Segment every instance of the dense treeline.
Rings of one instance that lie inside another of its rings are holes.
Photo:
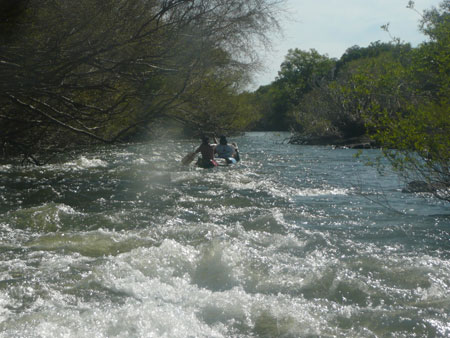
[[[269,85],[260,87],[254,94],[258,99],[263,116],[256,127],[265,130],[293,130],[306,139],[313,137],[326,137],[343,138],[360,136],[366,134],[365,109],[373,97],[362,95],[360,86],[364,76],[378,77],[383,68],[398,63],[408,63],[412,49],[409,44],[384,43],[378,41],[371,44],[367,47],[354,46],[348,49],[339,60],[320,54],[315,50],[304,51],[297,49],[290,49],[282,64],[277,79]],[[377,95],[375,88],[366,88],[366,94]]]
[[[21,154],[25,160],[40,163],[45,160],[44,154],[76,144],[88,144],[94,142],[113,142],[134,139],[147,131],[157,121],[165,118],[180,121],[191,130],[202,130],[244,127],[254,118],[244,97],[236,95],[242,85],[246,83],[255,63],[254,43],[256,38],[265,43],[268,30],[278,26],[275,16],[279,0],[143,0],[139,1],[117,0],[1,0],[0,6],[0,152],[5,158]]]
[[[283,63],[277,79],[269,85],[261,87],[253,94],[263,115],[256,128],[266,130],[292,130],[296,132],[291,142],[301,143],[316,142],[342,143],[348,140],[370,138],[370,142],[382,148],[386,158],[408,179],[423,182],[422,189],[434,192],[438,197],[450,201],[450,37],[450,0],[444,0],[438,7],[424,12],[419,27],[429,40],[414,48],[395,39],[390,43],[375,42],[364,48],[356,46],[349,48],[339,60],[330,58],[315,51],[290,50]],[[414,9],[414,3],[410,0],[409,7]]]

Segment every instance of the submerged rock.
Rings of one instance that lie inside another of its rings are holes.
[[[313,137],[296,135],[292,137],[289,141],[290,144],[313,145],[330,145],[336,148],[361,149],[366,149],[375,148],[376,146],[375,142],[366,136],[362,136],[349,138],[344,138],[328,136],[317,136]]]
[[[408,183],[406,187],[402,189],[403,194],[404,193],[422,193],[424,192],[429,193],[433,193],[437,191],[440,187],[440,185],[426,182],[424,181],[416,180]]]

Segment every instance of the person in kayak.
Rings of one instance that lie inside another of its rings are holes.
[[[201,159],[200,157],[197,163],[200,167],[205,168],[210,168],[214,167],[218,165],[216,161],[214,160],[215,146],[211,145],[209,141],[209,137],[206,136],[202,137],[202,144],[196,149],[194,153],[201,153]]]
[[[228,164],[232,163],[236,163],[239,159],[239,153],[236,146],[228,145],[227,139],[225,136],[221,136],[220,139],[219,143],[220,144],[215,147],[215,153],[217,153],[217,157],[222,158],[226,160]]]

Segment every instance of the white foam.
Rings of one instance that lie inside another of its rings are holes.
[[[7,304],[8,306],[11,302],[11,300],[10,298],[7,294],[1,293],[0,294],[0,323],[4,321],[8,316],[12,314],[10,309],[7,308]],[[7,277],[2,274],[0,274],[1,280],[5,280],[11,277],[7,276]]]
[[[320,196],[326,196],[330,195],[331,196],[348,195],[349,191],[349,189],[343,188],[308,188],[306,189],[298,189],[295,191],[295,195],[300,196],[307,196],[311,197]]]
[[[195,277],[199,269],[206,273],[222,275],[225,267],[231,269],[225,274],[232,273],[240,263],[243,258],[235,251],[236,247],[230,247],[217,242],[200,250],[180,244],[172,240],[164,240],[160,247],[140,248],[118,256],[99,266],[88,279],[100,281],[106,288],[126,297],[125,303],[95,307],[96,303],[79,303],[77,308],[86,308],[81,312],[65,310],[63,316],[56,313],[57,309],[48,309],[45,316],[47,324],[37,326],[37,332],[44,336],[53,336],[64,333],[68,338],[80,335],[88,337],[121,336],[156,337],[229,337],[235,326],[242,330],[246,327],[255,335],[265,332],[270,335],[277,333],[287,335],[316,334],[320,333],[327,320],[325,315],[319,321],[314,314],[318,309],[300,299],[294,300],[283,295],[253,294],[246,292],[242,287],[229,285],[223,290],[211,290],[220,279],[211,284],[197,285]],[[64,299],[55,295],[54,300],[61,303],[58,307],[64,306]]]
[[[0,165],[0,172],[10,172],[13,168],[13,166],[9,164],[7,165]]]
[[[315,188],[297,188],[280,184],[269,180],[263,180],[257,177],[252,178],[244,175],[234,175],[228,184],[232,188],[238,190],[252,190],[256,192],[264,191],[275,197],[290,199],[296,196],[314,197],[319,196],[330,196],[349,195],[350,190],[346,188],[331,187]]]
[[[74,161],[67,162],[63,164],[63,168],[72,169],[86,169],[100,167],[105,167],[109,164],[105,161],[97,158],[88,158],[84,156],[81,156],[80,158]]]
[[[133,160],[133,162],[131,163],[138,165],[144,165],[149,163],[144,159],[142,158],[140,158]]]

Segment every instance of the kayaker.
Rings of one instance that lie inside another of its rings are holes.
[[[211,145],[209,141],[209,137],[205,136],[203,137],[202,138],[202,144],[196,149],[194,153],[198,153],[200,152],[202,157],[200,159],[199,157],[198,165],[204,168],[209,168],[214,167],[218,165],[216,161],[214,160],[215,146]]]
[[[231,145],[228,145],[227,139],[225,136],[221,136],[220,139],[219,143],[220,144],[215,147],[215,153],[217,153],[217,157],[226,159],[228,163],[236,162],[239,161],[239,154],[237,149],[238,148]]]

